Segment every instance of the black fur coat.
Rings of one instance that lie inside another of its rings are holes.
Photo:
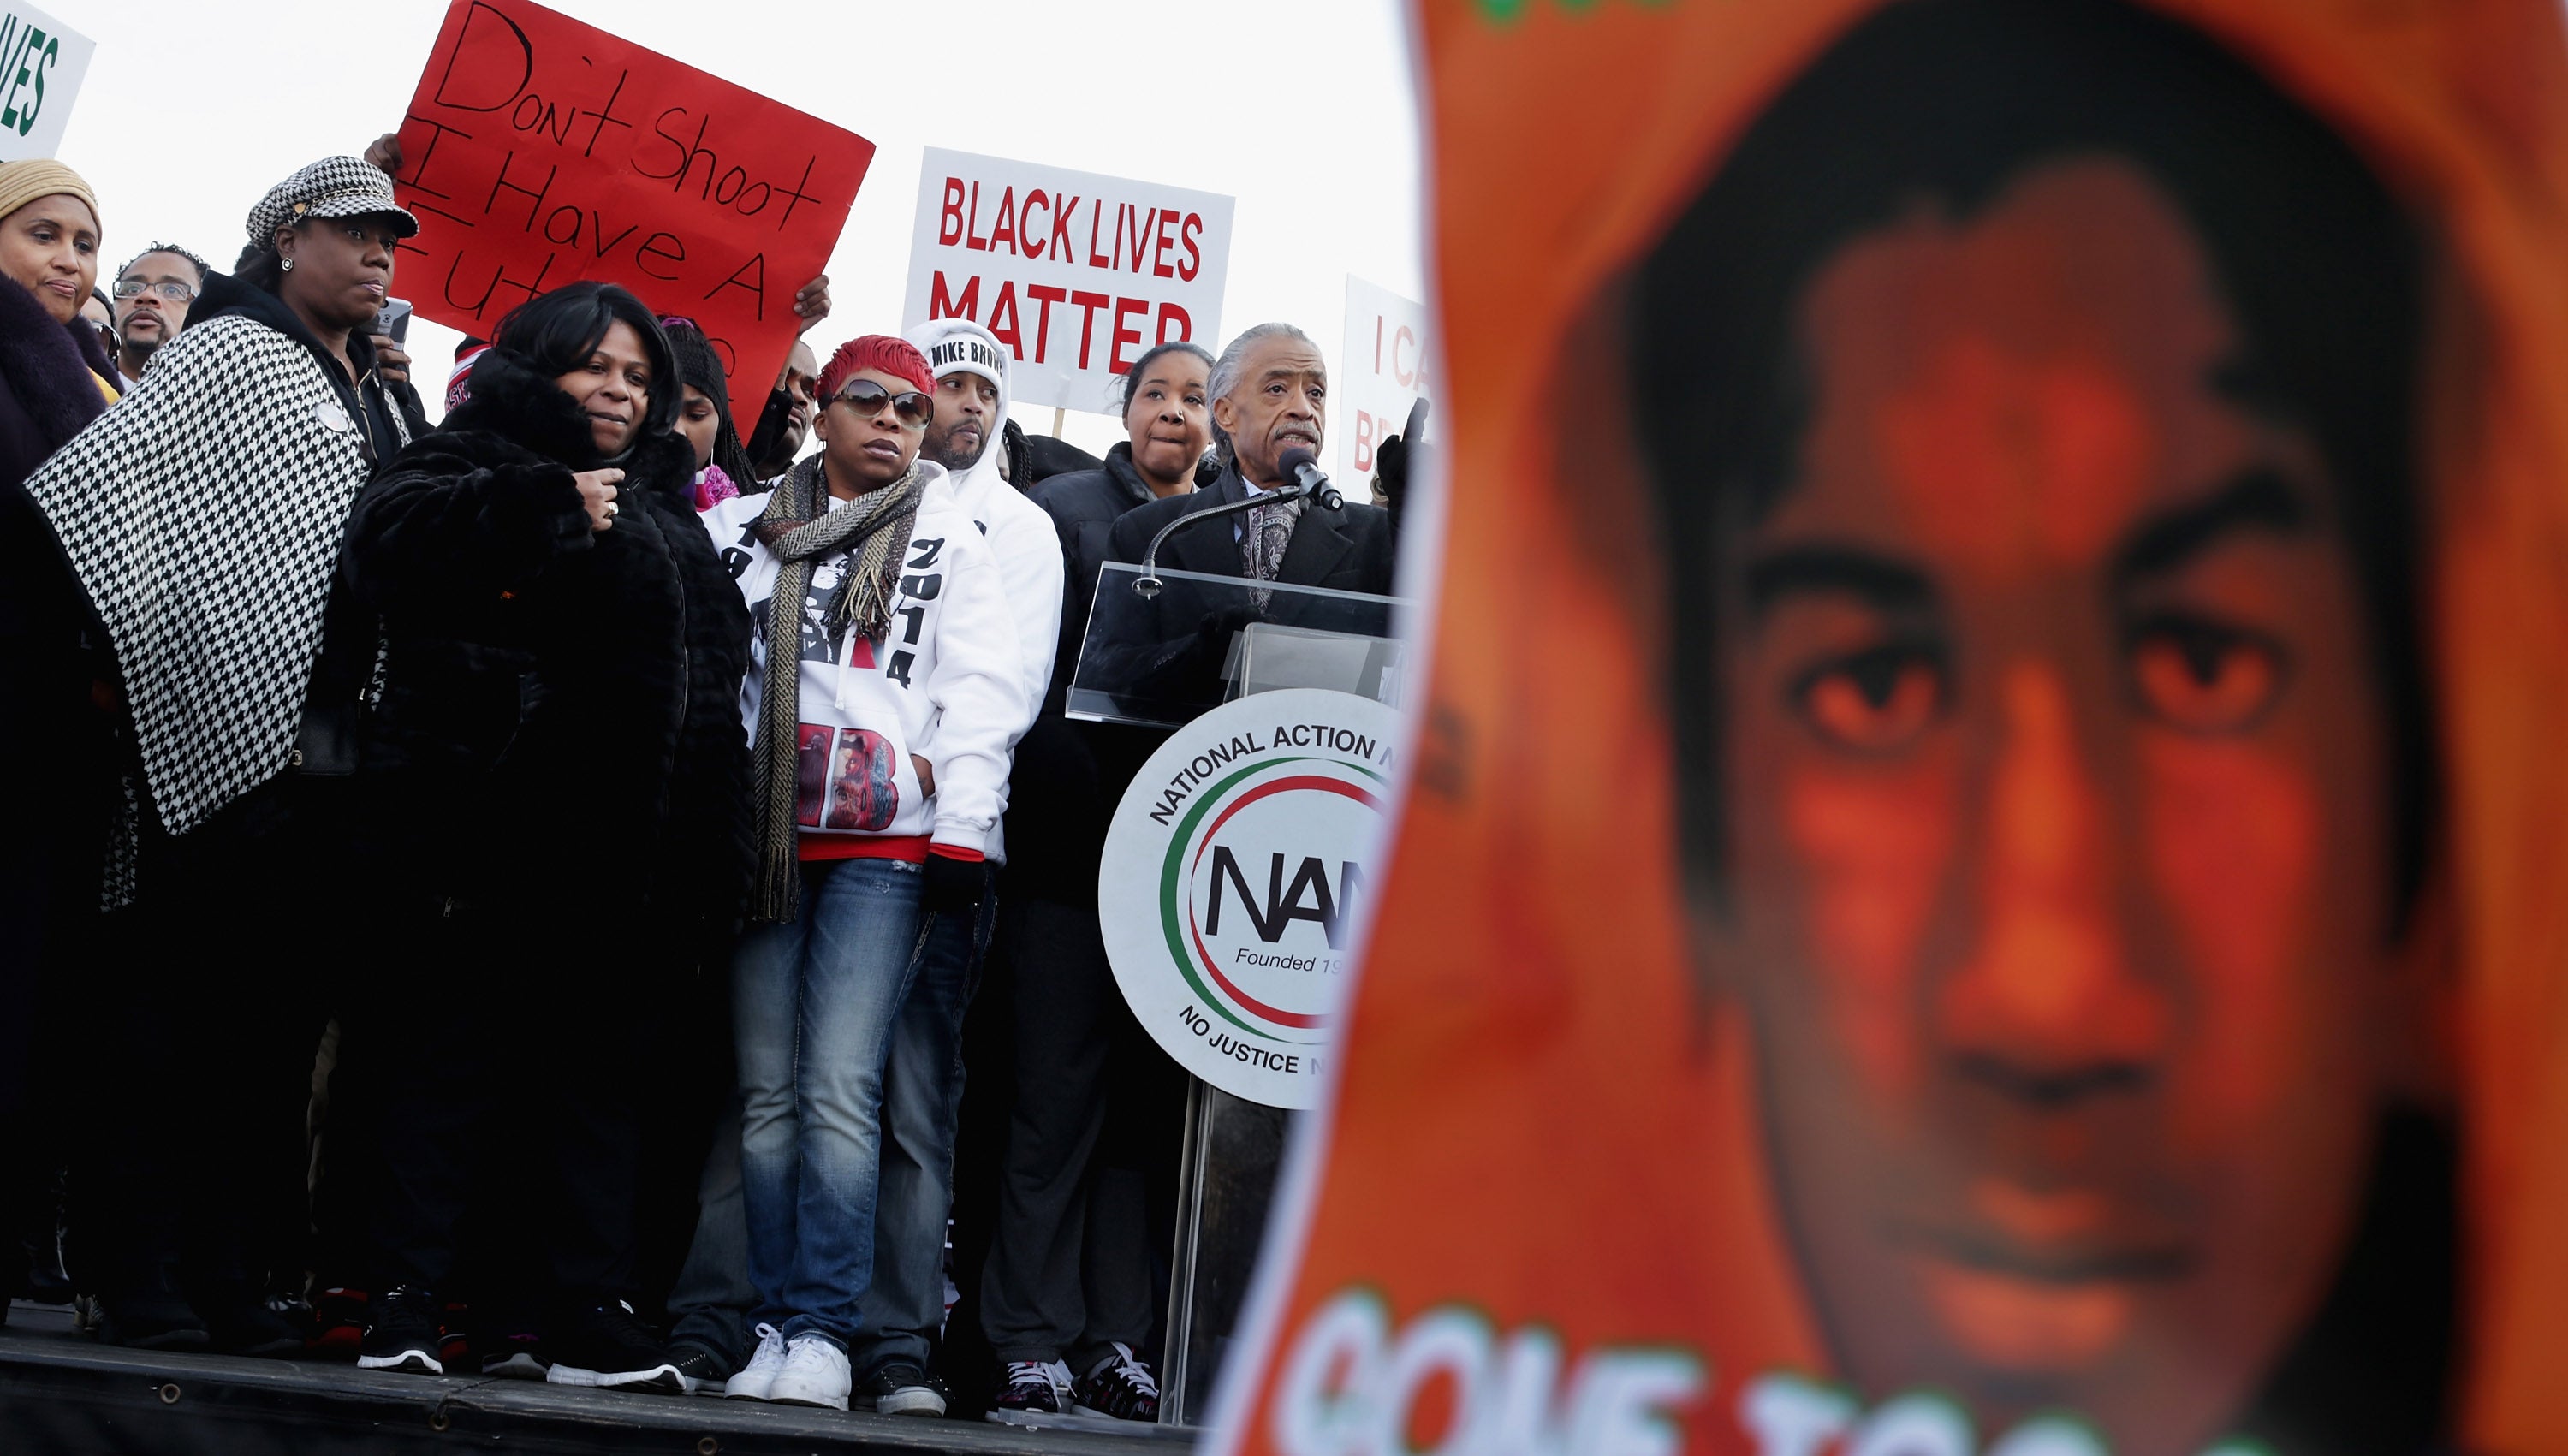
[[[674,433],[645,437],[615,462],[600,458],[576,403],[521,362],[493,350],[475,365],[472,399],[391,463],[361,500],[349,533],[347,569],[359,601],[381,615],[385,648],[382,692],[365,725],[360,836],[385,888],[412,911],[483,927],[534,953],[573,926],[612,926],[661,950],[717,957],[745,902],[750,857],[749,755],[739,701],[752,639],[747,608],[691,507],[692,447]],[[626,471],[612,529],[592,532],[571,475],[612,463]]]
[[[47,456],[108,408],[97,378],[114,376],[95,326],[78,316],[68,325],[57,323],[29,289],[12,283],[0,293],[0,487],[17,487]]]

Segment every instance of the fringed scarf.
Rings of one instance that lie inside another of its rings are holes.
[[[767,627],[768,657],[755,747],[759,864],[753,892],[752,918],[771,923],[791,922],[798,916],[800,884],[796,814],[802,612],[815,561],[844,552],[851,556],[824,612],[822,626],[833,653],[841,652],[850,632],[869,641],[886,631],[905,546],[923,493],[915,466],[896,482],[859,496],[834,510],[829,508],[820,455],[800,462],[780,481],[754,529],[758,538],[780,561]]]

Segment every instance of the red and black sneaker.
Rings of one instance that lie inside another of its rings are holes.
[[[1071,1383],[1067,1366],[1059,1361],[1004,1361],[1001,1368],[1002,1389],[985,1418],[991,1422],[1027,1426],[1060,1425],[1069,1404]]]
[[[1114,1343],[1113,1352],[1073,1384],[1073,1409],[1076,1413],[1111,1417],[1118,1420],[1150,1423],[1157,1422],[1160,1393],[1152,1373],[1125,1344]]]
[[[354,1359],[358,1353],[369,1318],[369,1298],[365,1292],[341,1287],[332,1287],[318,1292],[311,1305],[315,1332],[307,1342],[307,1349],[316,1356],[340,1359]]]
[[[443,1307],[439,1358],[446,1367],[460,1371],[471,1368],[470,1357],[472,1352],[470,1305],[449,1300]]]

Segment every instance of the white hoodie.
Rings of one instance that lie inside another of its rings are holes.
[[[1017,631],[1021,680],[1029,708],[1009,745],[1031,726],[1049,688],[1057,649],[1065,589],[1065,570],[1059,536],[1049,515],[1001,476],[1002,433],[1009,414],[1011,352],[983,327],[968,320],[948,318],[911,329],[904,337],[924,354],[938,380],[961,370],[992,379],[998,393],[997,403],[980,455],[968,470],[946,474],[941,485],[931,487],[967,513],[984,534],[997,562],[1002,588]],[[1004,860],[1004,848],[994,835],[989,857]]]
[[[941,487],[943,470],[921,459],[924,489],[883,638],[827,642],[821,616],[848,558],[842,553],[813,563],[801,648],[798,820],[805,859],[863,853],[918,861],[932,843],[964,855],[994,855],[1013,745],[1031,716],[1022,681],[1019,647],[993,556],[975,523]],[[781,564],[752,529],[771,497],[762,493],[723,501],[699,515],[750,607],[757,631],[742,700],[744,723],[754,744],[770,656],[768,609]],[[932,797],[920,794],[912,753],[929,761],[937,790]]]

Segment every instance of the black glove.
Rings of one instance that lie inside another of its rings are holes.
[[[937,853],[931,850],[923,864],[920,902],[922,913],[967,912],[977,909],[986,891],[989,871],[986,860],[966,860]]]
[[[1376,502],[1388,508],[1393,532],[1399,531],[1409,483],[1420,456],[1427,447],[1424,440],[1415,445],[1400,436],[1391,436],[1376,446],[1377,471],[1373,483]]]
[[[1376,505],[1395,506],[1405,491],[1408,476],[1407,461],[1407,442],[1402,437],[1394,435],[1379,441],[1375,449],[1376,469],[1372,484]]]
[[[1194,644],[1198,650],[1216,658],[1226,657],[1231,639],[1251,625],[1265,620],[1264,616],[1252,607],[1243,604],[1205,613],[1199,620]]]
[[[1235,638],[1249,626],[1263,619],[1255,609],[1244,604],[1203,614],[1194,635],[1176,657],[1183,666],[1184,681],[1191,683],[1196,691],[1212,695],[1208,701],[1218,701],[1223,696],[1219,687]]]

